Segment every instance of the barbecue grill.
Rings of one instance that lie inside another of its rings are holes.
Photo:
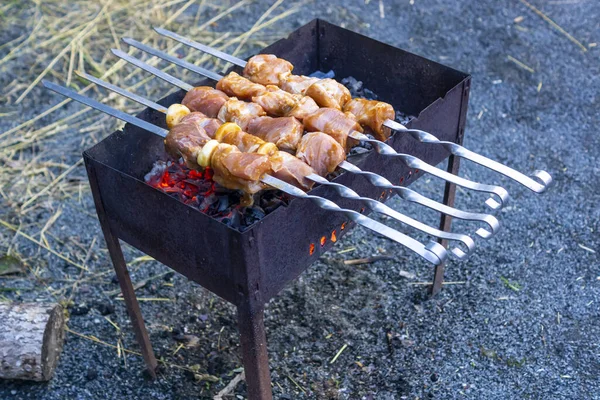
[[[354,226],[346,214],[328,212],[315,203],[299,199],[277,208],[242,232],[145,183],[144,177],[157,160],[168,159],[162,138],[138,126],[127,124],[122,131],[116,131],[83,154],[100,222],[143,356],[150,372],[154,377],[157,364],[127,270],[119,240],[123,240],[237,306],[244,365],[250,399],[272,399],[263,317],[264,305]],[[334,70],[337,77],[354,76],[396,109],[414,116],[405,127],[431,132],[440,140],[462,144],[471,76],[320,20],[315,20],[263,50],[293,62],[295,73],[309,74],[315,71]],[[456,176],[459,164],[455,148],[421,142],[410,135],[398,132],[386,142],[396,151],[412,155],[434,166],[448,157],[448,171]],[[397,185],[408,186],[424,172],[372,152],[347,157],[349,161],[364,170],[379,174]],[[370,198],[385,201],[392,192],[374,186],[361,175],[344,172],[332,180]],[[361,203],[332,193],[327,184],[311,189],[310,195],[332,198],[340,207],[367,214]],[[158,106],[139,113],[138,118],[165,129],[165,117]],[[180,102],[186,93],[182,89],[157,102],[164,107]],[[436,266],[432,292],[436,293],[442,286],[444,262]],[[453,207],[455,188],[449,181],[445,187],[444,204]],[[450,231],[451,216],[443,214],[439,228]],[[211,85],[211,80],[205,79],[196,85]],[[287,226],[286,235],[281,234],[281,226]]]

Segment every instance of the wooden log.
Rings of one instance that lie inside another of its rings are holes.
[[[7,379],[17,379],[39,381],[48,381],[52,377],[62,349],[65,333],[65,320],[62,306],[57,304],[39,303],[11,304],[7,303],[0,303],[0,378]]]

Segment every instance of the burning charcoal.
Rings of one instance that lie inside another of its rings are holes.
[[[200,204],[198,208],[201,210],[208,210],[212,205],[218,201],[218,197],[214,193],[210,193],[209,195],[202,198],[202,202]]]
[[[227,225],[232,227],[239,228],[241,225],[242,215],[239,209],[237,208],[233,208],[226,216],[222,217],[221,222],[225,223]]]
[[[167,168],[166,163],[162,161],[158,161],[154,163],[152,170],[149,173],[145,175],[144,180],[150,185],[155,187],[159,185],[163,175]]]

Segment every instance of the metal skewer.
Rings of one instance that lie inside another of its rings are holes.
[[[331,187],[335,190],[343,197],[361,201],[374,211],[388,216],[409,226],[428,234],[442,239],[455,240],[463,244],[467,250],[465,251],[459,247],[455,247],[449,250],[454,256],[460,260],[465,260],[470,252],[474,249],[475,243],[468,235],[446,232],[432,227],[403,214],[376,200],[366,197],[362,197],[350,188],[330,181],[316,174],[310,174],[306,178],[312,180],[313,182]],[[106,88],[141,104],[163,113],[167,112],[166,108],[152,101],[111,84],[100,79],[76,70],[76,74],[98,85]]]
[[[358,132],[352,132],[349,136],[354,138],[372,143],[378,153],[386,156],[397,157],[409,167],[421,170],[444,180],[475,191],[485,192],[498,196],[499,202],[491,198],[487,199],[485,204],[492,209],[497,210],[502,208],[508,200],[509,196],[507,191],[503,188],[499,186],[483,184],[471,181],[435,167],[425,162],[414,156],[408,154],[398,153],[390,146],[384,143],[366,136]],[[224,77],[214,73],[206,74],[205,69],[186,62],[130,38],[122,39],[128,44],[148,53],[171,62],[177,65],[214,80],[219,80]],[[119,51],[118,56],[128,61],[132,58],[131,62],[140,67],[142,62],[124,53]]]
[[[441,212],[460,219],[484,222],[489,226],[490,230],[479,228],[476,232],[477,235],[485,239],[494,235],[499,230],[499,222],[495,217],[487,214],[475,213],[462,211],[431,200],[409,189],[400,186],[392,185],[388,180],[381,176],[371,172],[363,171],[347,161],[344,161],[337,166],[344,170],[352,173],[366,176],[369,181],[376,186],[396,191],[401,197],[409,201],[421,204],[436,211]],[[113,54],[126,61],[186,91],[193,89],[193,86],[170,75],[142,61],[119,50],[112,49]]]
[[[387,119],[384,123],[385,126],[395,131],[407,133],[415,139],[425,143],[437,144],[441,145],[452,154],[465,159],[469,160],[503,175],[515,181],[536,193],[543,193],[552,182],[552,178],[546,171],[540,170],[534,171],[530,177],[514,169],[467,149],[464,147],[455,143],[441,140],[429,133],[418,129],[408,129],[398,122]],[[163,36],[168,37],[186,45],[234,64],[241,67],[245,67],[248,62],[218,50],[184,37],[168,30],[161,28],[153,28],[156,32]],[[366,140],[356,137],[354,137],[360,140]]]
[[[410,237],[352,210],[342,208],[330,200],[317,196],[307,194],[303,191],[266,173],[260,181],[292,196],[312,200],[320,207],[326,210],[343,214],[356,223],[382,235],[404,246],[413,251],[429,262],[436,265],[445,261],[447,257],[446,248],[435,242],[431,242],[426,245]],[[42,82],[45,87],[67,97],[112,116],[162,137],[167,137],[168,130],[157,126],[101,103],[56,84],[43,80]]]

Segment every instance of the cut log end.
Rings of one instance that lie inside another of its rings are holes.
[[[7,379],[17,379],[39,381],[47,381],[52,378],[63,346],[65,331],[65,322],[63,308],[57,304],[27,303],[29,304],[0,304],[0,318],[3,322],[0,326],[0,378]]]

